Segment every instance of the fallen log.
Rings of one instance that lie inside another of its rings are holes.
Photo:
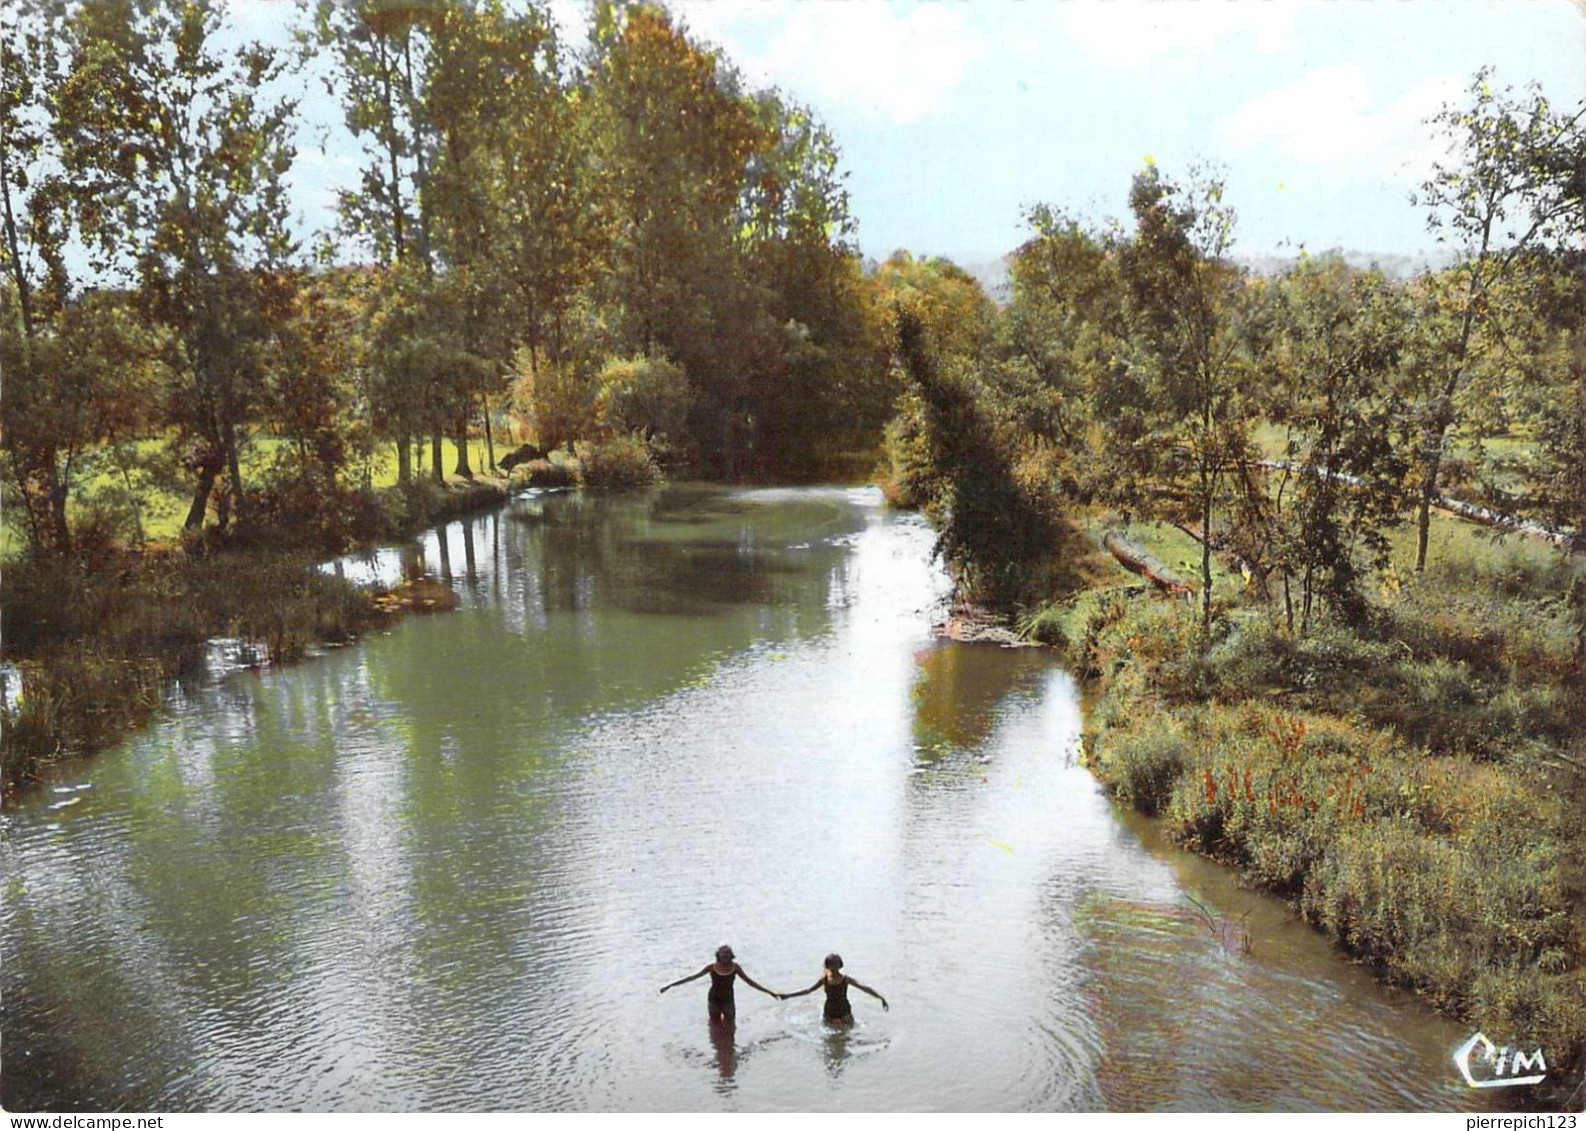
[[[1165,592],[1174,595],[1187,595],[1193,592],[1193,586],[1178,577],[1156,558],[1115,531],[1107,531],[1102,538],[1102,545],[1121,564],[1131,572],[1146,579]]]

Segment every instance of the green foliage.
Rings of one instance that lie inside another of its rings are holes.
[[[1114,796],[1121,802],[1148,816],[1156,816],[1167,808],[1179,780],[1193,760],[1190,737],[1172,715],[1155,712],[1147,721],[1132,729],[1110,735],[1098,759],[1093,757],[1092,762]]]
[[[1586,203],[1577,184],[1579,154],[1586,145],[1586,115],[1556,111],[1536,86],[1521,93],[1493,86],[1491,68],[1483,68],[1472,78],[1465,107],[1446,105],[1430,122],[1453,142],[1451,160],[1436,165],[1416,200],[1427,208],[1428,229],[1458,249],[1461,260],[1440,278],[1425,280],[1417,330],[1423,346],[1408,373],[1421,416],[1421,439],[1416,455],[1420,495],[1416,569],[1426,565],[1430,508],[1437,501],[1446,437],[1462,421],[1472,387],[1481,388],[1485,371],[1511,369],[1512,320],[1536,305],[1519,297],[1534,295],[1537,268],[1549,260],[1537,251],[1575,244],[1586,230]]]
[[[898,312],[898,350],[910,382],[910,409],[915,423],[892,433],[904,449],[894,458],[911,490],[921,490],[924,508],[938,525],[938,553],[947,561],[963,598],[1003,611],[1031,603],[1068,583],[1074,563],[1064,560],[1064,547],[1078,547],[1083,540],[1063,513],[1061,500],[1052,489],[1043,446],[1023,440],[990,411],[984,389],[964,372],[961,360],[940,368],[929,343],[926,322],[910,308]],[[929,468],[925,478],[914,469]]]
[[[692,394],[686,375],[681,368],[660,357],[636,357],[624,359],[611,359],[598,374],[593,409],[595,427],[601,435],[614,437],[638,434],[655,440],[681,436],[686,425]]]
[[[128,555],[108,545],[84,543],[74,555],[36,554],[10,566],[6,575],[6,599],[0,614],[8,655],[16,660],[25,680],[20,705],[0,718],[0,766],[7,791],[35,778],[47,763],[94,751],[117,741],[159,707],[169,680],[202,664],[206,642],[213,637],[240,637],[259,643],[264,656],[280,662],[299,658],[313,642],[347,639],[378,620],[372,596],[318,570],[308,556],[232,552],[194,559],[181,555]]]
[[[520,349],[516,359],[517,367],[511,402],[540,447],[551,450],[595,431],[595,402],[598,390],[593,378],[578,366],[570,364],[537,363],[528,351]]]
[[[580,445],[577,475],[579,486],[592,489],[615,490],[652,486],[660,481],[661,473],[645,441],[638,435],[612,437]]]
[[[1391,733],[1357,722],[1252,700],[1228,706],[1164,708],[1127,678],[1113,681],[1097,715],[1089,758],[1111,793],[1144,812],[1163,814],[1171,834],[1188,845],[1240,869],[1252,883],[1291,897],[1307,919],[1440,1005],[1461,1010],[1483,1027],[1567,1049],[1586,1032],[1579,994],[1586,978],[1572,935],[1572,908],[1561,885],[1566,842],[1559,798],[1508,771],[1456,757],[1429,760]]]
[[[1297,579],[1300,592],[1299,627],[1303,633],[1311,624],[1315,599],[1325,599],[1334,615],[1359,625],[1367,615],[1363,576],[1386,565],[1390,547],[1384,530],[1397,524],[1402,507],[1402,484],[1408,469],[1402,440],[1408,420],[1393,380],[1405,338],[1408,313],[1402,297],[1379,274],[1353,272],[1339,261],[1304,261],[1274,286],[1261,333],[1261,365],[1272,376],[1270,419],[1285,428],[1284,460],[1279,484],[1262,496],[1260,542],[1247,539],[1245,558],[1282,573],[1289,618],[1293,620],[1290,578]]]
[[[579,473],[576,461],[556,462],[549,460],[532,460],[514,469],[512,483],[516,486],[526,486],[552,489],[578,486]]]

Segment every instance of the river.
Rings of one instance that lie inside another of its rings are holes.
[[[227,670],[178,690],[159,724],[53,782],[4,815],[0,1098],[10,1110],[750,1110],[1447,1109],[1472,1103],[1449,1057],[1469,1033],[1372,981],[1274,901],[1241,889],[1230,874],[1162,844],[1151,824],[1120,814],[1079,762],[1080,690],[1049,653],[935,639],[948,588],[920,518],[886,512],[874,490],[677,488],[631,498],[536,495],[345,569],[427,569],[458,589],[461,606],[287,668]],[[739,984],[734,1032],[708,1026],[703,979],[658,995],[660,985],[701,969],[724,941],[755,980],[784,992],[812,985],[829,950],[892,1007],[854,991],[855,1028],[832,1033],[820,1022],[821,994],[780,1002]]]

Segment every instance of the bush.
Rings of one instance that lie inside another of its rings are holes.
[[[95,751],[118,741],[126,732],[144,723],[162,701],[164,666],[156,658],[117,656],[76,648],[62,648],[35,661],[19,664],[24,684],[20,700],[15,709],[0,710],[0,776],[6,793],[37,779],[46,765],[76,754]]]
[[[1305,918],[1443,1007],[1461,1010],[1488,1033],[1507,1033],[1562,1051],[1586,1035],[1586,1012],[1580,992],[1586,978],[1574,933],[1572,902],[1563,879],[1569,851],[1560,795],[1530,783],[1511,770],[1461,757],[1429,758],[1392,733],[1364,723],[1256,702],[1169,709],[1149,696],[1133,668],[1116,677],[1096,712],[1091,764],[1117,799],[1163,817],[1172,838],[1241,870],[1250,882],[1294,899]]]
[[[578,485],[578,474],[575,465],[568,463],[553,462],[547,459],[536,459],[521,465],[514,470],[511,481],[513,488],[531,487],[547,489],[569,488]]]
[[[350,489],[316,468],[278,465],[257,489],[249,492],[246,520],[239,522],[230,539],[233,546],[316,552],[330,557],[360,543],[376,540],[388,531],[388,518],[378,498],[371,492]]]
[[[1107,731],[1105,743],[1098,746],[1097,773],[1118,800],[1148,815],[1156,815],[1165,809],[1170,800],[1175,786],[1192,758],[1184,728],[1168,712],[1150,712],[1146,721],[1130,728],[1115,728]]]
[[[603,435],[617,437],[639,434],[649,437],[679,437],[683,433],[693,398],[687,376],[683,369],[664,358],[639,355],[630,358],[610,359],[598,374],[594,410],[596,426]]]
[[[580,445],[578,480],[580,486],[590,489],[618,490],[652,486],[660,481],[661,474],[645,442],[635,434]]]

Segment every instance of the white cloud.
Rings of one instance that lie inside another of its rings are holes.
[[[1218,146],[1231,157],[1266,148],[1282,160],[1324,173],[1330,181],[1366,177],[1415,182],[1422,177],[1441,149],[1424,122],[1443,102],[1458,96],[1460,80],[1451,74],[1424,79],[1387,106],[1375,107],[1370,78],[1359,64],[1343,63],[1315,70],[1291,84],[1258,95],[1218,122],[1213,132]]]
[[[1316,0],[1092,0],[1065,0],[1059,12],[1063,34],[1099,61],[1115,67],[1142,67],[1173,55],[1200,56],[1226,39],[1246,32],[1253,37],[1255,49],[1266,54],[1289,45],[1296,20],[1303,11],[1316,6]]]
[[[841,105],[899,125],[922,120],[945,108],[972,63],[984,52],[983,40],[966,22],[966,6],[871,0],[802,0],[792,4],[773,0],[689,0],[677,6],[691,28],[720,45],[754,82],[775,84],[800,99],[832,108]]]

